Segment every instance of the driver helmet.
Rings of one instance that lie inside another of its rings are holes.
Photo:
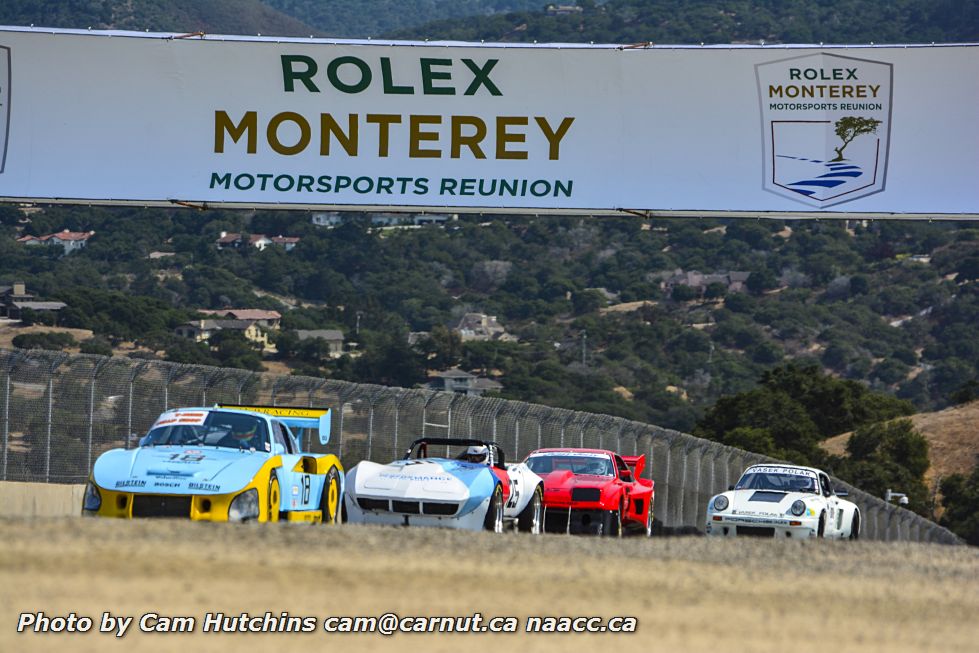
[[[605,461],[598,460],[598,461],[589,462],[583,471],[584,474],[591,475],[605,475],[607,466]]]
[[[256,436],[257,430],[257,423],[254,421],[247,422],[249,423],[236,425],[232,432],[232,436],[243,443],[250,440]]]
[[[482,463],[486,462],[488,454],[488,448],[483,445],[475,445],[467,448],[463,458],[468,462],[473,463]]]
[[[814,485],[812,479],[808,477],[804,476],[800,476],[794,480],[793,485],[794,489],[798,491],[811,491],[814,489]]]

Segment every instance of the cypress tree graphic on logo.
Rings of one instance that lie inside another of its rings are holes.
[[[843,143],[840,147],[834,147],[837,155],[832,162],[844,161],[843,152],[847,146],[851,142],[858,136],[864,134],[875,134],[878,127],[882,121],[871,118],[865,118],[850,116],[839,119],[835,124],[835,134],[840,137]]]
[[[815,53],[755,65],[762,120],[764,190],[816,208],[826,208],[881,192],[885,187],[891,118],[893,66],[888,63],[826,53]]]

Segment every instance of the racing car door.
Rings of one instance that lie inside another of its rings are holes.
[[[622,500],[623,511],[622,518],[624,519],[628,513],[634,512],[631,500],[631,492],[634,484],[634,480],[631,471],[620,455],[615,454],[614,458],[617,471],[617,479],[622,491]]]
[[[843,514],[839,506],[839,500],[833,491],[831,484],[828,477],[825,473],[819,473],[819,480],[820,490],[824,498],[826,507],[827,515],[824,537],[837,537],[842,529],[842,524]]]
[[[516,502],[519,497],[519,489],[514,481],[513,475],[507,470],[502,449],[497,445],[492,445],[488,447],[488,456],[487,461],[494,475],[499,479],[503,493],[503,500],[505,508],[511,508],[516,506]]]
[[[320,500],[325,480],[325,475],[312,473],[305,469],[302,463],[303,459],[296,441],[287,426],[274,419],[270,421],[272,428],[274,447],[276,451],[281,451],[282,466],[278,471],[282,498],[280,507],[282,511],[293,511],[316,510],[320,508]]]

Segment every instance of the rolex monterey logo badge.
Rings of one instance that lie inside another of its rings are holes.
[[[887,63],[825,53],[817,53],[755,65],[760,100],[762,121],[764,190],[818,208],[830,207],[883,191],[885,186],[891,117],[893,66]]]

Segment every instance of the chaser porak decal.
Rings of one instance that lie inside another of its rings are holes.
[[[883,191],[885,187],[891,118],[893,71],[892,64],[824,53],[817,53],[755,65],[762,115],[764,190],[818,208],[830,207]]]
[[[11,66],[10,47],[0,46],[0,174],[5,168],[9,128],[11,89]]]

